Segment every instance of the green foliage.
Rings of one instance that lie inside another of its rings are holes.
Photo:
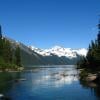
[[[5,38],[1,40],[3,41],[3,49],[2,51],[3,53],[2,52],[4,60],[8,63],[11,63],[12,61],[12,52],[11,43],[7,40]]]
[[[18,46],[15,51],[15,59],[16,57],[15,63],[16,65],[21,66],[21,59],[20,50],[19,46]]]
[[[91,41],[91,44],[89,46],[87,56],[82,59],[80,59],[82,60],[78,62],[78,66],[82,68],[83,67],[84,68],[88,68],[92,70],[99,70],[100,68],[100,31],[98,35],[97,34],[97,39],[95,41]]]
[[[20,49],[19,47],[13,48],[11,42],[5,38],[2,38],[1,36],[0,41],[0,70],[11,69],[18,69],[16,68],[21,67],[21,62]]]
[[[79,75],[81,79],[81,80],[85,80],[88,75],[88,72],[86,70],[82,70],[80,74]]]

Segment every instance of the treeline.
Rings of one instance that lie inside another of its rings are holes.
[[[20,49],[19,46],[14,47],[12,46],[10,41],[0,35],[0,70],[11,69],[17,69],[21,67],[22,66],[21,63]]]
[[[94,42],[93,39],[89,45],[87,56],[82,58],[77,64],[79,68],[85,68],[93,70],[100,70],[100,24],[98,25],[99,27],[99,32],[97,36],[97,38]]]

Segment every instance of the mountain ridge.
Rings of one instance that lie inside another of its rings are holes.
[[[81,57],[86,55],[87,49],[81,49],[77,50],[77,49],[75,50],[70,48],[66,48],[59,46],[54,46],[53,48],[47,49],[42,49],[31,46],[26,46],[26,45],[22,43],[6,37],[6,39],[7,39],[12,43],[12,47],[15,48],[17,46],[19,46],[21,51],[21,58],[22,64],[26,67],[31,67],[35,65],[72,65],[77,63],[77,60],[78,62],[81,58]],[[82,52],[82,50],[84,51],[86,52]]]
[[[77,54],[82,56],[86,56],[88,50],[84,48],[76,49],[69,48],[65,48],[61,46],[55,46],[49,49],[43,49],[37,48],[33,46],[29,46],[30,49],[43,56],[51,56],[49,55],[53,54],[59,57],[60,57],[64,56],[70,58],[74,58],[78,55]]]

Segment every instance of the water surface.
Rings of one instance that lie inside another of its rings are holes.
[[[38,68],[30,71],[26,71],[22,73],[20,73],[20,79],[24,79],[22,80],[16,81],[9,84],[11,85],[9,89],[5,91],[5,95],[11,97],[12,99],[13,100],[99,100],[99,94],[96,94],[99,92],[95,92],[100,89],[96,88],[90,88],[92,87],[82,85],[82,84],[79,79],[79,75],[77,74],[80,72],[75,69],[75,66],[69,65],[64,66],[60,65],[62,66],[46,66],[49,68]]]

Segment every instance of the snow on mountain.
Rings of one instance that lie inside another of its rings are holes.
[[[29,48],[33,50],[37,53],[43,56],[51,56],[53,55],[51,54],[56,55],[59,57],[66,56],[64,57],[72,58],[76,58],[78,54],[79,55],[86,56],[87,52],[87,49],[84,48],[80,49],[76,49],[66,48],[59,46],[54,46],[53,48],[47,49],[40,49],[33,46],[29,46]]]
[[[86,56],[88,50],[84,48],[80,48],[82,49],[72,50],[75,52],[80,55]]]
[[[46,51],[43,49],[37,48],[33,46],[29,46],[30,49],[39,54],[43,56],[50,56],[51,54],[51,53]]]

